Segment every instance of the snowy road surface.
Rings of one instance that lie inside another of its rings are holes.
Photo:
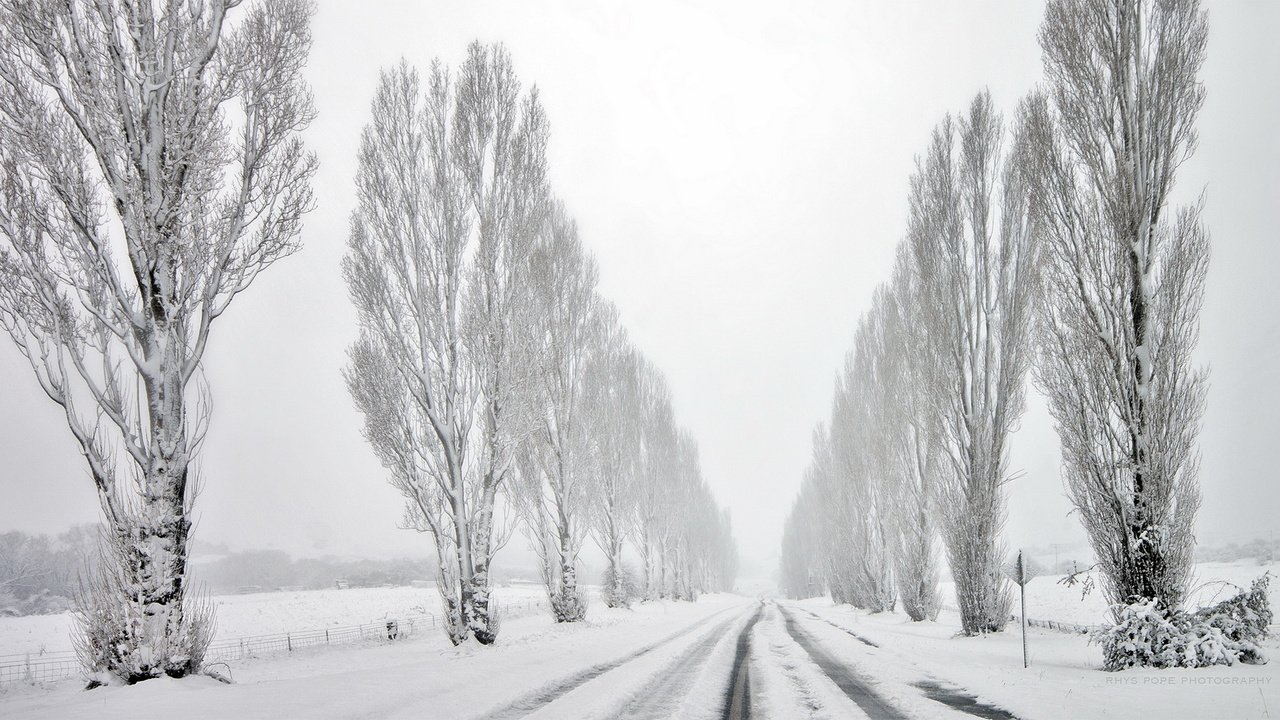
[[[749,718],[1009,718],[1262,717],[1280,708],[1273,666],[1114,674],[1098,671],[1099,651],[1079,637],[1054,633],[1032,634],[1033,668],[1022,669],[1018,633],[982,638],[955,638],[954,618],[942,617],[938,623],[911,623],[899,614],[866,615],[825,601],[779,602],[716,594],[694,603],[644,603],[629,611],[593,608],[587,623],[557,626],[544,616],[510,620],[495,647],[449,648],[443,638],[429,634],[406,641],[300,652],[233,664],[234,685],[223,685],[207,678],[150,681],[133,687],[81,691],[73,682],[0,694],[0,718],[273,718]]]

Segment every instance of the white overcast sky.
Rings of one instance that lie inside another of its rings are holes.
[[[524,83],[538,85],[552,125],[552,180],[600,262],[602,291],[616,303],[635,343],[664,370],[672,385],[679,419],[699,440],[703,471],[721,503],[731,508],[748,575],[765,575],[775,566],[782,524],[808,460],[811,428],[827,416],[834,378],[875,285],[889,276],[893,248],[905,228],[907,179],[933,125],[987,86],[1006,115],[1042,75],[1036,34],[1043,5],[1037,2],[808,2],[748,3],[393,2],[319,0],[309,72],[320,116],[307,135],[322,164],[316,183],[317,208],[305,223],[302,252],[265,273],[216,325],[206,365],[216,412],[201,464],[206,483],[198,509],[199,537],[242,548],[275,547],[299,554],[425,555],[425,539],[395,528],[401,503],[359,435],[359,421],[338,373],[356,326],[339,270],[353,198],[354,153],[380,69],[405,58],[423,69],[434,57],[456,66],[471,39],[505,42]],[[1280,296],[1275,213],[1280,196],[1280,2],[1209,1],[1211,31],[1199,152],[1183,169],[1177,194],[1186,201],[1204,192],[1213,248],[1199,357],[1213,367],[1203,438],[1201,540],[1223,542],[1271,536],[1280,505],[1276,459]],[[97,518],[95,493],[65,425],[10,343],[0,341],[0,529],[52,532]],[[1009,486],[1011,546],[1078,542],[1083,537],[1062,491],[1056,441],[1042,404],[1034,394],[1011,458],[1027,474]]]

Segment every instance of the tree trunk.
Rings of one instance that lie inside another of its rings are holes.
[[[471,613],[467,620],[468,627],[478,642],[484,645],[492,644],[496,640],[497,632],[495,619],[492,615],[492,606],[490,592],[489,568],[491,557],[491,537],[492,511],[487,507],[481,511],[475,527],[476,539],[473,548],[475,554],[473,566],[474,570],[470,577]]]

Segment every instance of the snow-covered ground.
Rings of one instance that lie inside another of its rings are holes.
[[[936,622],[913,623],[900,613],[870,615],[820,599],[793,602],[711,594],[694,603],[641,603],[631,610],[612,610],[593,603],[585,623],[556,625],[542,612],[505,621],[497,646],[452,648],[439,632],[419,633],[408,639],[313,648],[229,662],[232,686],[206,678],[149,681],[133,687],[82,691],[80,681],[13,687],[0,693],[0,717],[69,719],[154,717],[211,718],[615,718],[961,718],[1265,718],[1280,710],[1280,640],[1268,641],[1273,664],[1186,670],[1102,672],[1100,649],[1081,636],[1032,628],[1029,634],[1031,668],[1022,668],[1021,637],[1013,625],[1003,634],[977,638],[960,637],[958,614],[946,609]],[[220,635],[229,636],[368,622],[430,610],[431,589],[379,589],[234,596],[220,599]],[[1028,613],[1033,618],[1093,624],[1106,621],[1106,607],[1098,589],[1082,599],[1078,588],[1064,588],[1049,576],[1032,582]],[[1246,562],[1202,564],[1197,571],[1206,591],[1222,580],[1243,586],[1268,568]],[[499,594],[509,603],[539,599],[537,588],[507,588]]]
[[[82,691],[72,682],[12,691],[0,698],[0,716],[20,718],[97,718],[180,717],[186,720],[205,718],[319,718],[616,717],[620,708],[635,707],[639,716],[667,717],[679,711],[692,718],[717,715],[724,691],[716,682],[734,658],[729,646],[756,603],[740,596],[714,594],[694,603],[646,603],[631,611],[592,607],[586,623],[556,625],[543,614],[508,621],[496,646],[451,648],[440,634],[421,635],[403,642],[321,649],[245,661],[232,667],[235,683],[227,686],[207,678],[150,681],[134,686]],[[665,672],[671,664],[692,657],[685,672],[670,678]],[[712,683],[714,694],[701,686]],[[614,665],[624,671],[609,674]]]
[[[870,616],[848,607],[834,607],[829,600],[808,600],[796,605],[835,625],[809,617],[808,624],[824,632],[823,639],[849,658],[850,665],[874,676],[881,694],[894,704],[917,698],[920,690],[913,684],[932,681],[944,688],[961,688],[981,701],[1003,709],[1020,718],[1228,718],[1265,718],[1280,709],[1280,643],[1272,637],[1267,650],[1277,661],[1261,666],[1243,665],[1197,669],[1134,670],[1117,673],[1101,672],[1101,650],[1082,636],[1032,629],[1028,633],[1030,667],[1023,669],[1021,637],[1014,625],[1006,633],[972,638],[957,636],[960,621],[956,612],[944,609],[937,622],[913,623],[899,612]],[[850,630],[880,647],[870,648],[842,630]]]
[[[439,596],[433,587],[388,587],[315,590],[291,592],[271,592],[211,597],[216,607],[216,641],[249,636],[357,625],[426,613],[439,614]],[[35,656],[72,650],[71,637],[74,622],[69,614],[62,614],[0,618],[0,657],[28,653]],[[541,586],[513,585],[496,588],[494,597],[518,614],[526,603],[546,600]]]

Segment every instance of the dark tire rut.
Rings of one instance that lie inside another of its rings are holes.
[[[698,678],[698,670],[707,660],[732,625],[740,620],[734,618],[721,623],[687,650],[632,696],[619,712],[618,717],[630,720],[656,720],[669,717],[685,698]]]
[[[843,663],[812,639],[808,633],[798,627],[790,610],[781,606],[786,631],[805,651],[819,668],[872,720],[906,720],[906,716],[883,699],[871,687],[868,680],[853,672]]]
[[[740,633],[737,643],[732,671],[726,692],[725,707],[723,715],[724,720],[746,720],[751,717],[750,672],[750,644],[752,630],[761,618],[763,611],[763,603],[761,603],[752,618]]]
[[[559,681],[524,696],[509,705],[484,716],[485,720],[516,720],[536,711],[586,683],[637,658],[690,633],[699,627],[710,622],[715,617],[734,608],[726,608],[690,624],[684,628],[657,641],[609,662],[602,663],[568,676]]]

